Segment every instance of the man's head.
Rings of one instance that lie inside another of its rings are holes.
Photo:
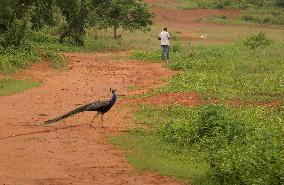
[[[164,27],[163,31],[167,31],[167,29],[168,28]]]

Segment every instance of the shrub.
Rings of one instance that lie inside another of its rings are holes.
[[[180,52],[184,49],[183,48],[180,43],[174,43],[171,47],[171,51],[174,52]]]
[[[26,35],[29,28],[28,23],[29,25],[29,17],[24,17],[21,19],[14,19],[14,20],[11,25],[8,26],[7,31],[3,34],[4,36],[4,41],[3,45],[6,46],[13,45],[15,46],[20,45]]]
[[[243,14],[245,15],[241,15],[240,19],[241,17],[241,19],[247,21],[251,21],[255,19],[251,16],[253,15],[247,14]]]
[[[224,9],[230,6],[231,4],[231,0],[220,0],[218,1],[214,3],[213,2],[213,7],[212,8],[220,9]]]
[[[215,138],[219,137],[221,134],[223,140],[225,140],[220,143],[227,142],[231,142],[235,139],[237,138],[242,140],[245,136],[244,128],[243,127],[243,123],[230,118],[227,114],[227,110],[224,107],[215,105],[209,105],[207,106],[201,107],[199,115],[199,117],[196,122],[194,126],[195,126],[195,134],[199,139],[204,140]],[[212,147],[211,143],[210,144]]]
[[[245,40],[244,39],[243,44],[247,47],[251,49],[255,49],[261,47],[266,47],[272,44],[274,42],[271,39],[267,38],[266,34],[262,31],[255,35],[252,35]]]
[[[284,0],[276,0],[276,5],[280,7],[284,8]]]
[[[255,6],[259,6],[260,7],[265,5],[265,0],[246,0],[246,4],[247,3],[251,4]]]
[[[187,153],[189,156],[191,150],[197,147],[200,151],[206,153],[206,158],[219,184],[281,184],[284,179],[284,161],[283,157],[284,151],[283,126],[283,117],[271,114],[270,118],[260,116],[265,113],[260,109],[242,111],[235,109],[229,109],[225,107],[216,105],[206,105],[194,110],[184,112],[184,109],[169,109],[167,113],[175,119],[169,121],[160,128],[160,135],[164,141],[175,145],[174,150]],[[177,113],[182,111],[183,115]]]
[[[153,53],[144,51],[136,51],[132,54],[131,58],[141,60],[148,60],[153,61],[160,60],[161,57],[159,53],[157,52]]]
[[[63,57],[60,55],[54,52],[50,51],[45,51],[44,55],[43,53],[43,58],[51,62],[52,62],[54,68],[59,68],[63,67],[66,63],[63,61],[65,61]]]

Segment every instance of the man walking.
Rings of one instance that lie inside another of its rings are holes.
[[[167,32],[167,28],[164,28],[162,32],[159,35],[158,40],[161,40],[162,55],[161,57],[163,61],[165,59],[164,55],[166,54],[167,61],[169,61],[170,60],[169,55],[169,39],[171,38],[169,33]]]

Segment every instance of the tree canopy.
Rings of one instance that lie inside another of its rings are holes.
[[[60,25],[61,27],[59,35],[59,41],[64,43],[64,38],[69,37],[73,39],[75,44],[80,45],[84,45],[84,37],[86,28],[95,24],[97,24],[99,28],[106,28],[113,27],[115,32],[114,36],[117,37],[116,30],[120,28],[131,31],[136,30],[148,30],[152,23],[151,19],[153,16],[150,12],[147,6],[140,1],[136,0],[54,0],[1,0],[0,15],[0,41],[1,45],[19,45],[25,36],[28,29],[39,29],[46,25],[52,26],[55,24],[54,19],[54,14],[59,12],[64,19],[64,24]]]
[[[96,9],[97,19],[98,24],[100,28],[109,28],[109,27],[113,28],[114,34],[114,38],[118,37],[117,36],[117,29],[120,28],[131,31],[136,30],[141,30],[145,31],[149,29],[149,26],[153,25],[152,24],[152,19],[153,15],[149,10],[146,4],[144,4],[140,1],[136,0],[108,0],[103,3],[102,6],[98,6]]]

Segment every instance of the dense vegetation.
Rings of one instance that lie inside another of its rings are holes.
[[[155,153],[161,149],[160,156],[165,161],[152,164],[145,164],[148,169],[160,171],[165,174],[188,179],[190,183],[199,184],[283,184],[284,180],[283,166],[284,144],[283,136],[284,126],[284,114],[283,103],[284,93],[283,58],[283,44],[269,39],[263,32],[246,38],[241,42],[224,46],[205,46],[194,47],[188,50],[176,45],[172,47],[172,59],[169,68],[183,70],[180,74],[172,78],[168,87],[157,90],[161,92],[197,92],[203,94],[203,99],[217,98],[217,105],[203,105],[196,108],[192,108],[174,105],[162,108],[154,107],[142,107],[137,114],[138,122],[150,124],[153,129],[145,131],[135,131],[114,141],[114,142],[139,153],[142,159],[147,162],[147,154],[134,144],[126,146],[122,143],[132,138],[143,145],[158,139],[155,148],[149,146]],[[131,56],[137,59],[160,60],[160,54],[138,51]],[[275,101],[278,103],[271,107],[257,106],[254,101]],[[130,161],[141,168],[146,167],[138,162],[140,158],[130,155]],[[229,106],[226,102],[231,99],[236,103],[243,102],[242,106]],[[187,175],[181,172],[186,165],[190,169]],[[181,168],[175,166],[182,163]],[[201,168],[204,173],[199,172]],[[175,173],[170,169],[175,169]],[[253,106],[249,106],[251,102]]]
[[[240,42],[230,45],[208,46],[199,46],[188,49],[183,49],[178,45],[172,46],[172,59],[169,67],[176,70],[182,70],[184,71],[170,80],[170,86],[159,90],[161,91],[180,92],[197,92],[201,94],[206,98],[225,98],[251,100],[263,101],[270,100],[279,100],[284,98],[284,76],[283,72],[284,66],[283,60],[284,58],[283,51],[284,47],[283,43],[275,42],[266,37],[264,33],[260,33],[252,36]],[[133,54],[134,58],[142,60],[160,60],[160,52],[152,52],[138,51]]]
[[[66,1],[52,0],[43,1],[43,0],[32,1],[24,0],[10,0],[1,2],[0,13],[0,72],[12,71],[19,68],[24,67],[32,61],[38,61],[42,55],[42,50],[47,50],[47,54],[55,49],[66,50],[80,49],[75,46],[83,46],[87,48],[100,49],[106,47],[99,38],[94,37],[86,41],[85,37],[88,31],[92,29],[115,27],[115,31],[120,27],[127,30],[141,30],[146,31],[152,23],[151,19],[153,15],[150,12],[147,6],[140,1],[132,0],[127,3],[122,0],[109,0],[105,1],[97,0],[70,0]],[[49,57],[49,59],[58,59],[58,57]],[[129,6],[121,6],[126,4]]]
[[[171,175],[188,180],[192,184],[261,184],[266,185],[279,184],[283,184],[284,177],[283,170],[284,163],[283,158],[284,153],[283,126],[284,121],[283,105],[274,108],[260,107],[230,107],[222,105],[206,105],[196,108],[191,108],[176,105],[162,108],[156,107],[143,107],[137,114],[137,119],[138,123],[150,124],[154,129],[151,131],[147,130],[133,131],[117,139],[113,139],[113,142],[131,150],[129,161],[133,163],[137,167],[155,170],[165,175]],[[137,146],[137,143],[144,147]],[[149,146],[153,144],[156,146]]]

